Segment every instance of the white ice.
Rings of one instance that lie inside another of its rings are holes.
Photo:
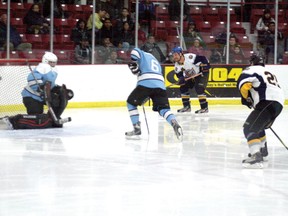
[[[145,107],[150,134],[148,134],[142,108],[139,109],[142,126],[141,140],[125,140],[124,132],[132,129],[127,109],[121,108],[68,109],[63,116],[72,116],[72,122],[66,123],[64,128],[37,130],[5,130],[1,124],[0,138],[0,216],[209,216],[271,216],[286,216],[288,211],[288,152],[272,132],[267,130],[269,154],[265,169],[259,170],[243,169],[240,162],[247,157],[248,148],[243,135],[242,126],[250,110],[242,106],[210,106],[210,114],[197,116],[193,112],[189,114],[176,114],[177,107],[171,107],[183,128],[184,138],[182,143],[177,140],[170,125],[149,108]],[[272,127],[287,146],[288,144],[287,122],[288,116],[287,106]]]

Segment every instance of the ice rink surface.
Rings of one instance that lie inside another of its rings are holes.
[[[139,109],[142,126],[141,140],[125,140],[124,132],[132,129],[127,109],[122,108],[68,109],[62,117],[72,116],[72,122],[66,123],[63,128],[38,130],[6,130],[3,124],[0,125],[0,216],[209,216],[271,216],[286,216],[288,211],[288,152],[271,131],[267,130],[269,155],[265,170],[242,169],[241,162],[247,156],[248,148],[243,135],[242,126],[250,110],[243,106],[210,106],[210,114],[196,115],[192,112],[188,114],[177,114],[178,121],[183,128],[184,136],[183,143],[177,140],[171,127],[149,107],[145,107],[150,134],[148,135],[142,108]],[[288,146],[287,122],[288,118],[287,106],[275,122],[272,128]],[[177,106],[171,109],[176,114]]]

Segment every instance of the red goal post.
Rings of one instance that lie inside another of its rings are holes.
[[[22,102],[21,92],[27,83],[27,77],[30,72],[29,65],[36,65],[41,61],[38,59],[0,59],[0,118],[8,115],[9,116],[19,114],[23,114],[27,112]]]

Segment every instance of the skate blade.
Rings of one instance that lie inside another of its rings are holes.
[[[264,163],[263,162],[260,162],[252,164],[246,163],[242,163],[242,166],[247,169],[263,169],[264,167]]]
[[[140,135],[136,135],[132,136],[125,136],[127,140],[141,140],[141,139]]]

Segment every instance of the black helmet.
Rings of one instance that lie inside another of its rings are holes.
[[[258,55],[254,53],[255,54],[252,54],[249,61],[250,63],[250,65],[258,65],[265,66],[265,64],[264,57],[260,55]]]

